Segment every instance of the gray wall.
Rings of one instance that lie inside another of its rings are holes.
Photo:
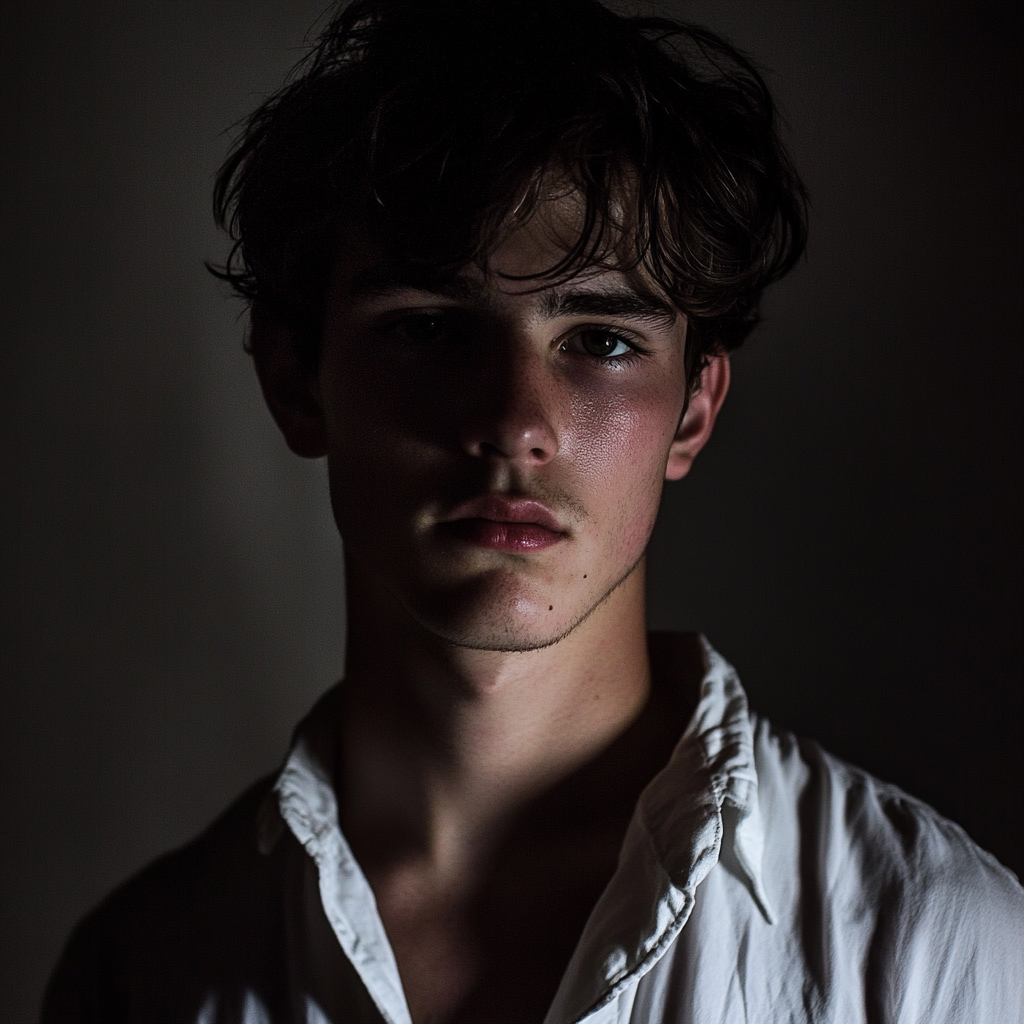
[[[202,258],[224,254],[209,218],[210,181],[228,146],[223,131],[280,81],[322,5],[317,2],[57,3],[9,7],[3,22],[0,358],[3,389],[3,642],[0,720],[0,1020],[30,1021],[46,975],[71,924],[125,874],[199,830],[247,781],[274,767],[296,718],[341,671],[344,629],[340,549],[327,510],[323,469],[288,456],[262,406],[244,354],[238,309],[203,271]],[[1021,650],[1021,113],[1019,16],[972,3],[724,2],[672,6],[727,33],[770,67],[815,204],[809,260],[770,299],[767,325],[735,361],[735,387],[717,433],[690,480],[670,489],[652,548],[651,621],[659,627],[700,627],[738,665],[759,709],[932,802],[1019,872],[1024,868]]]

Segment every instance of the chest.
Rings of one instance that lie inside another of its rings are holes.
[[[467,899],[430,884],[429,874],[405,868],[370,880],[377,896],[378,909],[398,964],[400,976],[414,1024],[456,1024],[486,1020],[493,1023],[540,1024],[546,1014],[588,918],[616,865],[618,837],[590,836],[584,845],[556,844],[498,864],[488,878]]]

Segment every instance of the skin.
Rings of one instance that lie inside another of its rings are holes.
[[[591,908],[613,872],[622,837],[640,790],[665,763],[693,707],[687,687],[653,685],[644,609],[644,556],[665,481],[684,477],[710,434],[730,382],[727,358],[713,359],[684,412],[686,321],[636,273],[594,269],[554,288],[513,279],[547,269],[561,254],[577,210],[564,193],[503,239],[486,263],[425,291],[396,279],[368,238],[344,247],[328,293],[320,370],[312,377],[297,363],[286,327],[255,314],[253,348],[265,397],[289,445],[302,456],[328,458],[332,505],[345,546],[349,622],[346,682],[336,774],[341,825],[373,888],[398,964],[414,1022],[542,1020]],[[540,504],[545,525],[502,521],[512,507],[529,521],[532,504]],[[691,683],[699,677],[699,653],[691,649]]]

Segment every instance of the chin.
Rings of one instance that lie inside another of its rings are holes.
[[[415,608],[407,603],[406,608],[421,627],[450,644],[468,649],[513,652],[526,652],[550,647],[568,636],[606,602],[633,573],[644,557],[642,552],[617,578],[606,579],[603,585],[592,578],[587,590],[567,588],[556,594],[553,587],[545,586],[543,596],[537,594],[537,585],[523,587],[523,580],[512,574],[488,577],[443,593],[433,592]]]
[[[573,631],[603,599],[602,595],[580,594],[540,597],[528,591],[508,592],[507,581],[492,579],[478,582],[456,593],[436,594],[416,603],[418,607],[407,606],[407,610],[420,625],[434,635],[456,646],[478,650],[525,652],[552,646]]]

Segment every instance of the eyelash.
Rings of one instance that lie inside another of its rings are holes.
[[[586,356],[604,365],[619,366],[628,364],[642,357],[646,353],[631,334],[620,330],[601,325],[583,325],[574,329],[565,335],[560,343],[559,348],[564,351],[568,351],[567,346],[572,339],[588,334],[602,334],[614,339],[627,347],[628,351],[614,356],[606,355],[604,356],[585,351],[577,353]]]

